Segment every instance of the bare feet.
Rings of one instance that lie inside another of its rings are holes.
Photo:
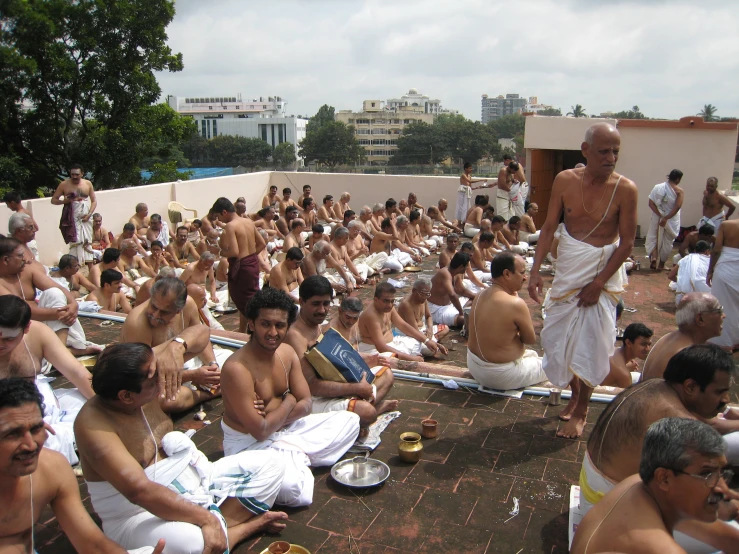
[[[571,439],[576,439],[582,437],[586,422],[586,415],[576,415],[572,414],[571,417],[560,430],[557,431],[556,436],[559,437]]]
[[[379,404],[375,406],[376,411],[378,415],[391,411],[395,410],[399,404],[399,400],[382,400]]]
[[[281,522],[288,519],[288,515],[283,512],[268,511],[261,515],[253,518],[246,523],[249,524],[254,523],[255,525],[254,533],[262,531],[266,531],[272,533],[277,533],[284,529],[285,530],[286,524]]]
[[[570,421],[575,410],[577,402],[577,396],[574,391],[567,405],[563,411],[558,415],[559,419],[563,421]]]

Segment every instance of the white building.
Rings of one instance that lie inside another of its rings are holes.
[[[421,113],[425,113],[437,115],[442,113],[440,99],[432,99],[428,96],[421,94],[417,90],[412,88],[408,93],[398,98],[392,98],[387,100],[386,105],[387,109],[393,111],[409,111]]]
[[[219,135],[240,136],[250,138],[261,138],[273,147],[283,142],[291,142],[295,147],[295,154],[298,159],[298,165],[302,165],[302,160],[298,154],[298,144],[306,135],[307,119],[285,115],[286,100],[278,96],[262,97],[244,100],[240,94],[236,96],[216,97],[182,97],[168,96],[167,103],[183,117],[190,117],[195,121],[198,131],[203,138],[210,139]]]

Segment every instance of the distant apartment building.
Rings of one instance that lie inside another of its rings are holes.
[[[298,158],[298,144],[305,136],[307,119],[285,115],[286,100],[278,96],[273,96],[244,99],[240,94],[236,96],[202,97],[186,97],[168,96],[167,104],[184,117],[192,118],[196,123],[198,131],[203,138],[209,139],[222,135],[238,136],[263,139],[273,147],[283,142],[291,142],[295,147],[295,153]]]
[[[517,94],[512,94],[500,95],[496,97],[490,97],[483,93],[481,103],[481,120],[483,124],[490,122],[506,115],[510,115],[523,112],[528,102],[526,98],[522,98]]]
[[[364,100],[362,112],[354,112],[350,110],[341,110],[336,113],[335,120],[355,127],[355,134],[360,145],[366,149],[369,165],[385,165],[397,149],[397,141],[404,128],[411,123],[418,121],[433,124],[435,116],[442,114],[457,114],[457,110],[449,110],[442,108],[440,100],[431,98],[420,93],[415,89],[410,89],[408,93],[398,98],[391,98],[386,101],[380,100]]]
[[[533,113],[537,113],[543,110],[552,109],[552,105],[540,104],[538,101],[538,97],[534,96],[533,97],[529,97],[528,102],[525,107],[523,111]]]

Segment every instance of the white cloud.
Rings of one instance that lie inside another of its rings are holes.
[[[480,96],[517,93],[566,110],[578,102],[591,114],[639,106],[648,116],[674,118],[697,113],[706,102],[716,105],[720,116],[739,116],[739,3],[734,0],[706,0],[699,3],[669,1],[601,2],[595,0],[492,2],[480,0],[402,0],[274,0],[257,4],[235,0],[177,0],[177,15],[168,29],[170,47],[184,56],[184,72],[158,74],[163,93],[181,96],[241,94],[248,96],[280,95],[288,100],[288,113],[311,115],[325,102],[339,109],[360,110],[362,100],[396,98],[412,87],[441,100],[444,107],[458,109],[470,119],[480,119]]]

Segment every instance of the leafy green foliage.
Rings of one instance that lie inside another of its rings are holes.
[[[523,135],[525,128],[525,117],[520,114],[514,114],[510,115],[506,115],[491,121],[488,124],[491,128],[498,138],[514,138],[519,135]]]
[[[331,168],[341,165],[359,162],[363,154],[363,150],[354,136],[354,127],[333,120],[335,109],[325,105],[319,109],[318,113],[311,118],[306,128],[306,136],[299,144],[299,155],[305,159],[305,163],[315,162]]]
[[[634,105],[631,110],[626,110],[618,112],[614,115],[615,118],[620,119],[648,119],[640,110],[638,106]]]
[[[706,104],[703,108],[697,115],[703,117],[704,121],[710,122],[711,121],[715,121],[719,118],[716,116],[717,108],[711,104]]]
[[[579,104],[575,104],[577,105],[571,107],[571,111],[567,113],[568,116],[572,116],[577,118],[582,117],[588,117],[586,113],[584,108]]]
[[[272,155],[275,168],[285,168],[296,162],[295,147],[291,142],[283,142],[276,146]]]
[[[562,114],[561,109],[557,108],[545,108],[547,109],[537,111],[537,115],[548,116],[562,116]]]
[[[243,166],[252,168],[258,166],[265,167],[272,153],[272,146],[262,139],[225,135],[220,135],[209,140],[205,140],[205,153],[206,165],[228,167]],[[195,144],[202,144],[198,139]]]
[[[165,163],[155,163],[149,168],[152,174],[146,183],[149,184],[174,182],[178,180],[189,180],[194,173],[193,171],[178,171],[176,161],[170,161]]]

